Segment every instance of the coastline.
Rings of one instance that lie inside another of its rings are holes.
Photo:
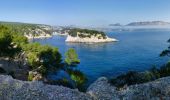
[[[53,36],[51,35],[48,34],[44,35],[35,36],[29,35],[23,35],[29,39],[34,39],[32,38],[37,39],[50,38]]]
[[[66,41],[65,39],[66,42],[75,43],[98,43],[111,42],[117,42],[118,40],[114,38],[105,37],[107,38],[105,39],[97,39],[99,38],[92,36],[91,38],[85,37],[87,38],[73,37],[69,35],[68,34]]]

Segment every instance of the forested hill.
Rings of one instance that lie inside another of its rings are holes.
[[[29,34],[37,36],[41,34],[51,34],[52,32],[52,27],[48,25],[40,24],[33,24],[27,23],[13,22],[6,22],[0,21],[0,25],[6,26],[10,28],[11,28],[12,31],[14,31],[14,33],[22,35],[31,35]]]

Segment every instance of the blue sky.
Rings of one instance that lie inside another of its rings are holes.
[[[0,4],[0,20],[3,21],[25,22],[34,23],[40,23],[54,25],[106,25],[112,23],[119,23],[126,24],[130,22],[137,21],[149,21],[156,20],[169,21],[170,23],[170,0],[2,0]]]

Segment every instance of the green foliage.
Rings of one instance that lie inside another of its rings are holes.
[[[169,44],[168,48],[163,51],[162,52],[160,55],[161,56],[166,56],[170,57],[170,39],[167,41]]]
[[[81,91],[85,91],[85,86],[84,86],[87,80],[87,78],[84,73],[83,74],[80,70],[76,70],[74,69],[69,68],[66,70],[70,77],[73,82],[73,86],[71,87],[76,87],[77,88]]]
[[[14,46],[16,45],[13,44],[11,32],[9,29],[9,28],[6,27],[1,25],[0,28],[0,57],[12,57],[18,52],[18,48]]]
[[[53,47],[46,45],[42,45],[38,43],[29,43],[27,38],[24,35],[23,37],[23,33],[28,31],[31,27],[31,30],[35,30],[37,27],[38,26],[23,24],[17,23],[17,25],[9,23],[0,23],[0,57],[13,57],[13,59],[20,60],[20,56],[22,60],[27,62],[27,63],[30,67],[29,71],[36,71],[43,75],[44,75],[45,78],[48,72],[50,72],[50,73],[57,70],[66,70],[70,76],[70,79],[75,82],[76,87],[81,88],[83,88],[82,87],[86,80],[86,78],[84,74],[77,70],[71,70],[71,67],[67,67],[69,66],[76,65],[81,62],[80,61],[78,58],[78,56],[75,50],[71,48],[65,54],[66,58],[65,59],[65,63],[63,64],[61,63],[62,61],[61,55],[58,50],[58,48]],[[74,87],[70,82],[70,80],[64,79],[60,80],[54,81],[51,82],[54,83],[65,85],[70,87]],[[31,82],[34,76],[31,74],[29,75],[28,76],[28,80]],[[9,74],[10,75],[14,77],[15,77],[15,73],[13,71],[7,74]],[[0,69],[1,74],[6,72],[2,69]],[[62,67],[67,64],[66,68],[62,68]],[[21,54],[22,54],[24,55],[20,55]]]
[[[33,74],[29,74],[28,77],[28,81],[32,81],[33,79]]]
[[[61,55],[58,51],[58,48],[52,47],[47,45],[43,45],[45,46],[38,44],[40,43],[28,43],[30,44],[26,44],[23,48],[23,49],[26,53],[27,54],[27,58],[28,62],[32,69],[37,69],[40,73],[45,74],[46,74],[48,70],[56,68],[60,68],[61,59]]]
[[[160,68],[160,73],[161,77],[169,76],[170,74],[170,62],[168,62],[168,63]],[[170,39],[167,41],[169,44],[168,48],[163,51],[162,52],[160,55],[161,56],[166,56],[170,57]]]
[[[159,73],[160,71],[160,75],[161,77],[170,76],[170,62],[167,63],[167,64],[161,67]]]
[[[75,65],[81,62],[80,61],[78,58],[78,56],[76,52],[73,48],[70,48],[65,54],[66,59],[65,57],[65,63],[69,65]]]
[[[111,79],[111,83],[116,86],[119,87],[121,87],[125,85],[131,85],[139,82],[137,81],[141,81],[139,79],[140,76],[137,72],[133,71],[129,71],[128,73],[121,75],[115,78]]]
[[[157,69],[156,66],[153,66],[150,70],[150,72],[152,72],[156,80],[157,79],[161,77],[160,69]]]
[[[77,70],[68,70],[69,75],[70,75],[72,80],[76,83],[76,86],[79,86],[84,84],[87,79],[86,78],[86,77],[81,71]]]
[[[21,45],[28,44],[28,40],[25,36],[19,35],[13,35],[13,40],[12,41],[17,45]]]
[[[101,35],[100,39],[101,38],[105,39],[106,37],[105,33],[103,32],[98,31],[94,30],[83,29],[75,28],[76,29],[71,29],[69,33],[69,35],[73,36],[74,37],[78,36],[77,35],[82,38],[87,37],[89,37],[90,38],[93,34],[94,36]],[[77,33],[79,33],[77,32],[82,33],[78,35]],[[81,34],[84,33],[86,34]]]
[[[112,78],[111,81],[112,84],[118,87],[123,87],[125,85],[131,85],[136,84],[143,83],[155,80],[156,79],[163,77],[170,76],[170,63],[167,64],[163,66],[159,68],[161,69],[156,68],[155,66],[153,67],[148,71],[143,72],[129,71],[128,73],[121,75],[117,76],[116,78]]]
[[[9,22],[0,22],[0,26],[1,25],[8,27],[9,27],[12,32],[13,33],[19,35],[30,34],[37,35],[39,35],[34,33],[36,33],[35,29],[40,29],[44,31],[45,33],[50,34],[52,33],[51,30],[46,30],[41,27],[44,26],[48,26],[46,25],[32,24],[23,23]]]

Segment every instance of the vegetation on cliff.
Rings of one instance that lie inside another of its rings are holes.
[[[105,33],[103,32],[98,31],[94,30],[84,29],[74,28],[76,29],[72,29],[69,31],[69,35],[73,37],[79,36],[80,38],[84,38],[89,37],[90,39],[91,36],[95,36],[96,37],[105,39],[106,37]]]
[[[52,30],[51,26],[38,24],[31,24],[25,23],[11,22],[0,22],[0,25],[3,26],[10,28],[11,31],[16,34],[21,35],[28,35],[39,36],[41,34],[52,34]]]

